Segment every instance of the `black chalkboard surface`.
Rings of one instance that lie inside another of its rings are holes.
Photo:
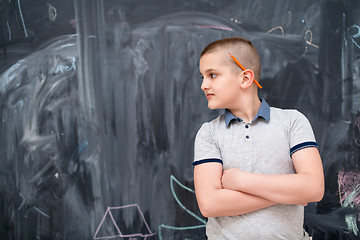
[[[198,68],[199,54],[207,44],[223,37],[240,36],[250,39],[258,49],[262,63],[261,83],[264,87],[259,93],[270,105],[283,108],[296,108],[305,114],[312,124],[323,160],[327,192],[320,203],[310,203],[305,209],[305,228],[314,239],[360,239],[359,225],[360,213],[360,14],[360,2],[339,0],[319,1],[262,0],[180,1],[151,0],[147,1],[79,0],[74,1],[0,0],[0,117],[0,213],[0,239],[206,239],[205,230],[206,219],[199,212],[194,194],[192,161],[194,137],[201,124],[218,116],[222,111],[210,111],[200,89],[201,80]]]

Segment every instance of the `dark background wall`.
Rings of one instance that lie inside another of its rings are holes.
[[[106,237],[118,239],[205,239],[205,220],[199,212],[194,194],[192,161],[194,137],[201,124],[218,116],[222,111],[208,111],[205,97],[200,90],[201,80],[198,68],[199,54],[208,43],[223,37],[238,36],[250,39],[257,48],[262,60],[261,84],[265,87],[258,93],[272,106],[298,109],[306,115],[312,124],[322,155],[326,180],[326,194],[320,203],[310,203],[305,209],[305,229],[316,239],[359,239],[360,181],[359,153],[360,147],[360,3],[356,1],[331,0],[305,1],[275,0],[269,1],[253,0],[133,1],[93,1],[79,0],[73,1],[1,0],[0,5],[0,196],[0,239],[98,239]]]

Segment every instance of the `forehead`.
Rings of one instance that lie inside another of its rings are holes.
[[[200,58],[199,66],[200,70],[200,72],[206,71],[208,69],[220,69],[225,67],[229,67],[230,63],[229,59],[230,57],[228,53],[224,50],[216,50],[216,51],[208,53],[207,53]]]

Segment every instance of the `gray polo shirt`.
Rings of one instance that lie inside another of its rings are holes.
[[[225,114],[218,117],[210,122],[204,123],[197,133],[195,141],[194,165],[203,164],[209,162],[219,162],[223,164],[223,169],[236,168],[249,172],[263,174],[294,174],[295,172],[291,156],[294,152],[307,147],[318,147],[310,124],[306,117],[297,110],[286,110],[270,107],[263,98],[259,111],[255,118],[249,123],[244,122],[243,120],[232,115],[230,111],[225,110]],[[263,239],[289,239],[293,240],[308,239],[303,229],[304,207],[299,205],[293,205],[277,204],[277,205],[239,216],[209,218],[206,227],[206,233],[209,240],[214,239]]]

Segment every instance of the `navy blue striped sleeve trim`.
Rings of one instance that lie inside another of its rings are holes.
[[[291,155],[297,151],[304,148],[310,147],[314,147],[319,148],[317,143],[315,142],[304,142],[302,143],[301,143],[295,146],[290,149],[290,155]]]
[[[192,165],[194,166],[205,163],[213,162],[217,162],[223,164],[222,160],[221,159],[217,159],[213,158],[215,159],[205,159],[193,162]]]

